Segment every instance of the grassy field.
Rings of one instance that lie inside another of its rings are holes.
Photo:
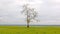
[[[30,28],[26,28],[26,26],[0,26],[0,34],[60,34],[60,26],[31,26]]]

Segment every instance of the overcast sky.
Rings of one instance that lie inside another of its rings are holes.
[[[31,23],[29,24],[32,24],[39,25],[37,24],[42,25],[60,25],[60,0],[0,0],[0,24],[4,25],[5,24],[26,24],[25,17],[25,16],[21,14],[23,4],[24,5],[25,4],[29,4],[32,8],[36,8],[36,11],[39,12],[39,16],[40,22],[36,23],[37,22]]]

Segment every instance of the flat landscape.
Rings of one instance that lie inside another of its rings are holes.
[[[0,26],[0,34],[60,34],[60,26],[30,26],[30,28],[28,28],[25,26]]]

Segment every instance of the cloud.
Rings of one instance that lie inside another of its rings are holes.
[[[26,24],[25,21],[25,16],[20,13],[22,10],[22,5],[26,4],[26,3],[30,4],[31,7],[36,8],[36,10],[39,14],[41,16],[39,16],[41,23],[30,23],[33,24],[55,24],[53,23],[58,24],[60,24],[59,21],[60,23],[60,0],[0,0],[0,23],[3,24]],[[57,22],[59,23],[56,23]]]

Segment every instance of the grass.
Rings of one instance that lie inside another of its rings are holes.
[[[36,26],[31,26],[30,28],[26,28],[26,26],[0,26],[0,34],[60,34],[60,26],[56,27],[58,26],[42,26],[36,27],[38,26],[34,27]]]

